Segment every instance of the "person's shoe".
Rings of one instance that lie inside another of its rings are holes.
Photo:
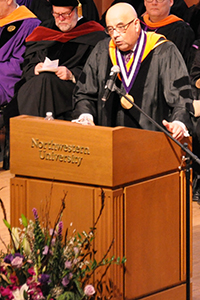
[[[5,136],[4,148],[3,155],[3,169],[5,170],[9,170],[10,166],[10,154],[9,139],[9,131],[7,128]]]

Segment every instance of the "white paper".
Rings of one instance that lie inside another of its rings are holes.
[[[47,71],[52,72],[56,72],[58,67],[59,61],[59,59],[53,60],[52,61],[47,57],[46,57],[42,68],[39,71],[38,69],[39,74],[41,72]]]

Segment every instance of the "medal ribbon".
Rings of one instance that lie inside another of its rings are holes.
[[[128,68],[129,62],[126,66],[124,55],[118,50],[120,49],[116,48],[116,53],[117,63],[119,66],[121,71],[122,79],[123,84],[127,93],[129,93],[130,90],[134,82],[139,71],[144,51],[146,44],[147,36],[146,38],[146,34],[142,29],[139,38],[137,42],[135,51],[134,52],[134,60],[133,58],[129,70]]]

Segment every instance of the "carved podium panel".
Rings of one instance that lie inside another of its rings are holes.
[[[98,215],[101,208],[101,189],[105,194],[105,207],[97,227],[97,235],[95,239],[94,246],[97,251],[97,259],[102,258],[114,237],[115,242],[110,254],[122,257],[127,256],[126,270],[118,266],[110,268],[107,277],[113,281],[115,288],[115,298],[128,299],[169,300],[169,299],[186,300],[186,229],[189,225],[186,221],[185,173],[178,168],[183,154],[178,146],[162,133],[121,127],[114,128],[85,126],[59,120],[47,121],[41,118],[25,116],[19,116],[10,120],[10,170],[15,176],[11,181],[11,223],[18,226],[18,220],[23,212],[28,218],[32,218],[32,208],[36,207],[40,212],[44,206],[45,199],[51,198],[50,216],[53,223],[57,215],[63,195],[67,193],[66,204],[63,219],[66,228],[72,222],[77,231],[87,230],[92,226]],[[192,140],[186,139],[190,147]]]

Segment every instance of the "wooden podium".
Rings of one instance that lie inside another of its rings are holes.
[[[105,193],[105,208],[97,227],[97,234],[94,246],[97,251],[97,259],[101,258],[114,237],[115,241],[111,254],[127,258],[126,268],[114,267],[110,269],[108,275],[114,283],[117,298],[126,299],[165,300],[186,300],[186,229],[189,225],[186,220],[185,173],[179,168],[183,154],[181,148],[162,133],[121,127],[114,128],[85,126],[60,120],[47,121],[41,118],[26,116],[19,116],[10,120],[10,170],[15,176],[11,181],[11,221],[12,225],[18,226],[21,213],[32,219],[32,208],[36,207],[42,213],[42,206],[47,198],[51,198],[51,208],[50,215],[53,223],[57,216],[64,193],[67,191],[66,208],[62,217],[66,228],[73,221],[73,227],[78,231],[89,230],[99,213],[101,206],[101,188]],[[187,139],[189,146],[191,146],[191,140]]]

